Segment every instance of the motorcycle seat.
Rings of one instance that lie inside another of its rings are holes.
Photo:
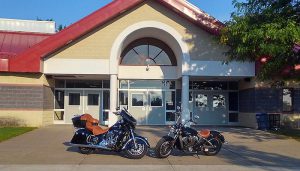
[[[110,129],[104,129],[97,125],[93,125],[92,123],[88,122],[86,124],[86,128],[92,132],[94,136],[95,134],[95,136],[100,135],[105,133]]]
[[[210,130],[206,129],[204,129],[199,131],[198,130],[198,135],[199,135],[204,138],[208,138],[210,135]]]
[[[99,122],[99,120],[95,119],[89,114],[83,114],[80,118],[80,120],[86,121],[88,123],[89,122],[93,124],[98,124]]]

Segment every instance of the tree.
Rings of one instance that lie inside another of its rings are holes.
[[[295,46],[300,43],[300,0],[248,0],[245,2],[238,2],[237,0],[233,0],[236,11],[232,13],[230,21],[225,23],[226,26],[222,29],[219,39],[221,43],[230,47],[226,54],[229,58],[229,60],[248,61],[255,61],[261,64],[258,76],[261,79],[271,79],[280,75],[284,78],[289,78],[293,77],[297,74],[300,62],[299,52],[295,51]]]

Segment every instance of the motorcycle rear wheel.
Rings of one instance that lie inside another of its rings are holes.
[[[155,152],[157,157],[160,158],[167,158],[171,153],[173,149],[173,147],[171,145],[171,139],[169,138],[164,137],[160,139],[155,148]]]
[[[210,140],[211,143],[214,147],[209,148],[207,152],[205,149],[203,149],[203,153],[208,156],[213,156],[218,154],[222,147],[222,142],[218,139],[214,139]],[[210,146],[212,146],[208,143],[205,145]]]
[[[79,149],[80,153],[85,154],[91,154],[94,150],[95,149],[84,147],[79,147]]]

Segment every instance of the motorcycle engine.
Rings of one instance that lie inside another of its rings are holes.
[[[183,137],[182,139],[185,149],[186,149],[191,152],[192,150],[193,152],[193,148],[195,144],[199,141],[199,138],[196,136],[186,136],[188,137]]]

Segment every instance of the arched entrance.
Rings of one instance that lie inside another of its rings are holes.
[[[166,124],[168,120],[173,121],[174,116],[171,116],[171,112],[175,111],[176,105],[176,96],[182,99],[181,104],[183,108],[188,111],[183,111],[183,118],[189,117],[188,106],[188,74],[190,57],[187,46],[182,36],[174,29],[166,24],[154,21],[144,21],[133,25],[124,30],[115,41],[112,48],[110,62],[111,86],[111,100],[110,107],[112,111],[118,106],[127,106],[131,112],[143,114],[139,119],[140,124],[148,124],[152,125],[162,124]],[[116,118],[110,118],[110,125],[113,124]],[[123,105],[121,100],[124,96],[128,96],[122,100],[128,102]],[[176,87],[182,90],[176,94]],[[123,83],[127,83],[127,87],[121,87]],[[173,87],[165,84],[175,84]],[[182,81],[177,81],[182,77]],[[138,85],[141,87],[133,87]],[[126,91],[125,93],[121,91]]]

